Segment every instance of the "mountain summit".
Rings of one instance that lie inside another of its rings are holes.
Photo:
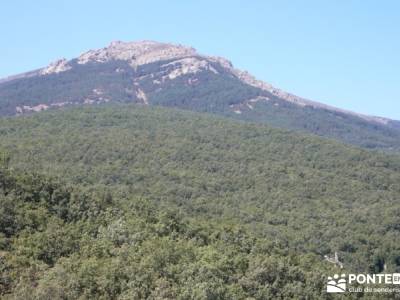
[[[185,57],[198,55],[195,49],[179,45],[170,44],[151,41],[123,42],[121,41],[114,41],[107,47],[96,50],[91,50],[82,54],[78,59],[78,63],[83,64],[90,62],[106,62],[112,60],[123,60],[129,62],[130,65],[134,67],[139,65],[143,65],[162,60],[177,59]]]
[[[146,105],[161,105],[217,114],[243,120],[267,123],[277,127],[299,130],[336,139],[369,148],[396,150],[400,149],[400,122],[384,118],[363,115],[333,107],[293,95],[255,78],[247,72],[236,69],[230,61],[224,58],[199,54],[193,47],[150,41],[122,42],[114,40],[109,46],[95,50],[89,50],[73,60],[60,59],[43,68],[0,80],[0,115],[18,115],[71,105],[92,104],[111,102],[128,102]]]

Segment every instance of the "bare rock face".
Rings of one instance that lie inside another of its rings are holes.
[[[218,74],[218,71],[205,59],[194,57],[184,57],[186,58],[179,59],[161,66],[162,67],[174,66],[174,70],[167,75],[162,78],[164,81],[166,78],[170,79],[174,79],[180,76],[188,74],[194,74],[199,72],[203,70],[208,70],[215,74]]]
[[[64,58],[62,58],[52,63],[48,66],[45,68],[40,70],[40,74],[43,75],[55,73],[58,73],[71,69],[71,66],[68,65],[68,61]]]
[[[185,47],[180,45],[176,45],[151,41],[126,42],[114,41],[107,47],[96,50],[91,50],[81,55],[78,59],[78,63],[85,64],[90,61],[99,62],[106,62],[113,59],[116,60],[124,60],[129,62],[131,66],[136,66],[150,63],[161,60],[165,60],[179,58],[196,55],[197,54],[195,49],[190,47]]]
[[[234,69],[233,66],[232,62],[222,57],[212,56],[203,56],[205,57],[210,61],[217,63],[226,69],[230,70]]]

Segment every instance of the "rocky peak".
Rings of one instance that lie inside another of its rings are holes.
[[[196,51],[194,48],[171,44],[152,41],[142,41],[130,42],[114,41],[107,47],[96,50],[91,50],[81,55],[78,59],[78,63],[83,64],[91,61],[98,62],[106,62],[113,59],[124,60],[128,61],[133,66],[141,65],[161,60],[165,60],[197,55]]]

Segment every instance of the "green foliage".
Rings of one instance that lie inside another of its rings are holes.
[[[290,299],[330,299],[324,291],[325,277],[338,271],[322,257],[337,251],[345,266],[345,272],[380,272],[385,265],[387,272],[400,272],[399,223],[400,157],[365,151],[314,137],[183,111],[125,105],[96,108],[80,108],[42,113],[32,116],[0,120],[0,137],[3,149],[12,154],[6,167],[0,167],[0,295],[6,299]]]
[[[8,182],[14,182],[12,186],[7,185],[8,197],[13,201],[5,203],[5,191],[1,192],[0,204],[9,206],[20,226],[10,231],[3,223],[0,228],[8,243],[2,244],[0,260],[1,273],[0,282],[0,295],[6,299],[181,299],[264,299],[272,297],[298,297],[306,292],[317,297],[323,295],[322,263],[316,258],[310,271],[302,269],[299,262],[306,258],[280,255],[280,248],[257,246],[267,245],[267,241],[253,236],[238,225],[233,228],[224,229],[225,225],[213,224],[186,220],[176,211],[158,209],[147,200],[133,198],[102,201],[92,194],[90,199],[104,206],[88,208],[82,206],[80,217],[74,220],[65,216],[76,215],[73,197],[74,193],[87,194],[85,189],[76,187],[71,190],[38,175],[34,182],[29,174],[15,176],[8,174]],[[54,192],[58,191],[66,212],[61,215],[52,208]],[[23,223],[19,216],[24,216],[27,222]],[[204,230],[208,232],[204,240]]]

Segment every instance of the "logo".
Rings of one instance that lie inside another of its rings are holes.
[[[336,274],[333,277],[329,276],[328,278],[326,291],[329,293],[343,293],[347,292],[352,293],[358,293],[362,292],[367,293],[400,293],[400,273],[384,274],[385,273],[375,274],[351,274],[340,274],[342,275]]]
[[[332,277],[328,276],[327,288],[327,292],[330,293],[344,293],[346,290],[346,276],[345,274],[341,274],[340,276],[337,274],[336,274]]]

